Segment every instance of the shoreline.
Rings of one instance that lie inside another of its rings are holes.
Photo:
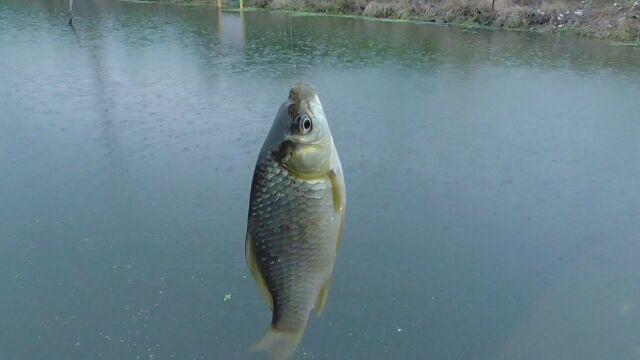
[[[498,29],[544,33],[568,33],[605,40],[624,45],[640,45],[640,1],[635,1],[628,4],[613,3],[614,7],[607,5],[594,5],[585,1],[578,1],[571,3],[538,4],[537,6],[505,5],[503,0],[499,2],[464,0],[460,1],[444,0],[440,3],[418,3],[412,6],[406,1],[397,0],[383,3],[352,0],[329,0],[315,3],[310,0],[253,0],[248,2],[247,6],[259,10],[275,10],[292,12],[302,15],[332,15],[395,22],[416,22],[459,26],[467,28]]]
[[[623,4],[613,2],[612,6],[587,4],[587,0],[565,0],[575,2],[569,3],[561,1],[551,4],[538,3],[535,7],[519,5],[509,6],[503,2],[518,0],[444,0],[440,3],[412,2],[417,4],[411,6],[407,0],[393,0],[382,3],[364,0],[327,0],[315,2],[311,0],[246,0],[244,11],[278,11],[291,13],[300,16],[331,16],[391,22],[410,22],[431,24],[443,26],[455,26],[469,29],[502,30],[543,33],[569,34],[608,41],[615,45],[640,46],[640,0],[628,0]],[[119,0],[127,2],[176,4],[180,5],[216,5],[216,0]],[[240,11],[237,7],[233,7],[223,1],[223,11]]]

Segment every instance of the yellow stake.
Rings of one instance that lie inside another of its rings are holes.
[[[221,1],[223,0],[217,0],[217,7],[220,8],[222,7]]]
[[[243,10],[244,6],[243,4],[243,0],[239,0],[239,9],[242,10]]]

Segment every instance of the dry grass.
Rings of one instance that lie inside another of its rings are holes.
[[[640,1],[633,5],[629,6],[621,2],[616,5],[609,3],[600,7],[592,9],[589,17],[589,21],[584,21],[581,25],[580,29],[584,34],[600,37],[607,37],[622,41],[640,41]]]
[[[629,42],[640,42],[640,0],[619,0],[619,4],[612,0],[451,0],[283,0],[254,0],[252,5],[260,8],[340,14],[360,15],[373,18],[408,19],[438,22],[462,23],[496,27],[536,29],[559,31],[573,30],[580,34]]]

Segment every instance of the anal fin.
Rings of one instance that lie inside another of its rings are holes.
[[[324,310],[325,307],[328,299],[329,290],[331,285],[331,278],[330,278],[325,281],[318,294],[314,308],[317,316],[320,316]]]

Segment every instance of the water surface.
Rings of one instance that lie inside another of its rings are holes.
[[[245,266],[244,241],[250,181],[260,145],[290,85],[301,78],[317,85],[343,162],[348,188],[347,227],[326,312],[319,320],[313,317],[296,359],[639,359],[640,351],[640,49],[569,36],[475,30],[419,24],[254,12],[217,12],[210,6],[180,6],[88,0],[76,2],[75,30],[66,25],[66,1],[0,1],[0,359],[237,359],[267,328],[271,316]]]

